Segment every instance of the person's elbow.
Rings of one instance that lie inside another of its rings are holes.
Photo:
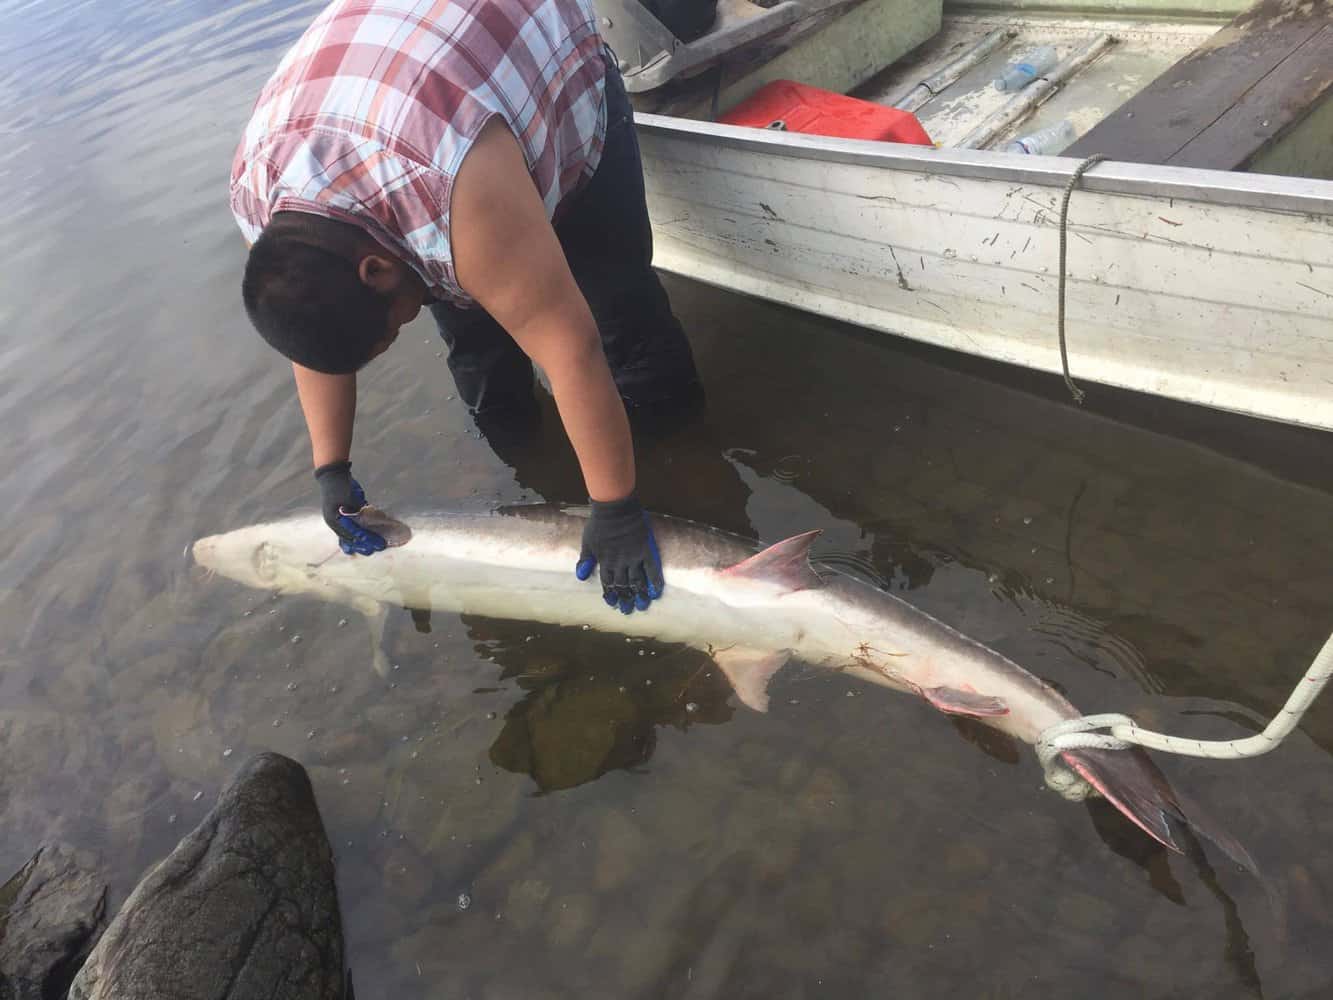
[[[591,322],[579,324],[569,330],[567,348],[571,363],[581,368],[591,364],[602,365],[606,363],[604,349],[596,324]]]
[[[606,368],[607,364],[602,343],[596,326],[590,316],[585,319],[574,317],[553,327],[551,334],[544,338],[539,355],[533,358],[554,383],[583,378],[590,374]]]

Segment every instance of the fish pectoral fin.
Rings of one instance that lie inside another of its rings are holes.
[[[392,548],[405,545],[411,540],[412,532],[408,525],[382,510],[371,505],[367,505],[356,515],[358,523],[363,527],[376,532],[384,538],[388,547]]]
[[[947,686],[939,686],[931,688],[920,688],[920,694],[936,709],[947,714],[984,718],[1009,715],[1009,706],[999,698]]]
[[[388,660],[383,650],[383,642],[388,610],[384,605],[368,598],[356,598],[351,603],[354,608],[364,615],[368,626],[372,660],[372,668],[379,677],[387,679],[390,672]]]
[[[759,712],[766,712],[770,701],[767,689],[772,676],[790,659],[791,651],[786,649],[776,651],[734,646],[711,651],[713,658],[731,683],[736,694],[744,705]]]

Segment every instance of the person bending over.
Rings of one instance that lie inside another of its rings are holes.
[[[486,436],[522,428],[537,418],[533,362],[544,370],[592,505],[575,573],[585,580],[598,568],[605,601],[626,613],[646,609],[664,588],[660,556],[637,495],[630,415],[656,421],[699,405],[702,392],[690,348],[652,265],[652,242],[632,110],[614,58],[599,36],[588,0],[334,0],[288,52],[262,91],[233,162],[230,205],[250,249],[241,289],[248,317],[267,342],[290,360],[310,439],[325,519],[347,553],[367,556],[383,549],[385,540],[356,521],[366,494],[350,473],[357,372],[393,344],[402,326],[429,305],[449,350],[448,364],[462,399]]]

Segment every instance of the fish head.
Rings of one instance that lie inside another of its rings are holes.
[[[250,587],[278,592],[301,592],[321,589],[317,569],[339,552],[336,538],[319,516],[305,516],[258,524],[199,539],[190,549],[196,565]]]

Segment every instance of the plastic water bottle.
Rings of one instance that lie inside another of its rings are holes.
[[[1058,62],[1058,54],[1053,46],[1041,46],[1031,51],[1024,57],[1010,64],[994,82],[995,89],[1002,92],[1021,90],[1034,80],[1048,71]]]
[[[1062,151],[1072,143],[1077,136],[1073,125],[1067,118],[1057,123],[1016,139],[1006,145],[1004,152],[1037,155],[1049,154],[1054,155]]]

